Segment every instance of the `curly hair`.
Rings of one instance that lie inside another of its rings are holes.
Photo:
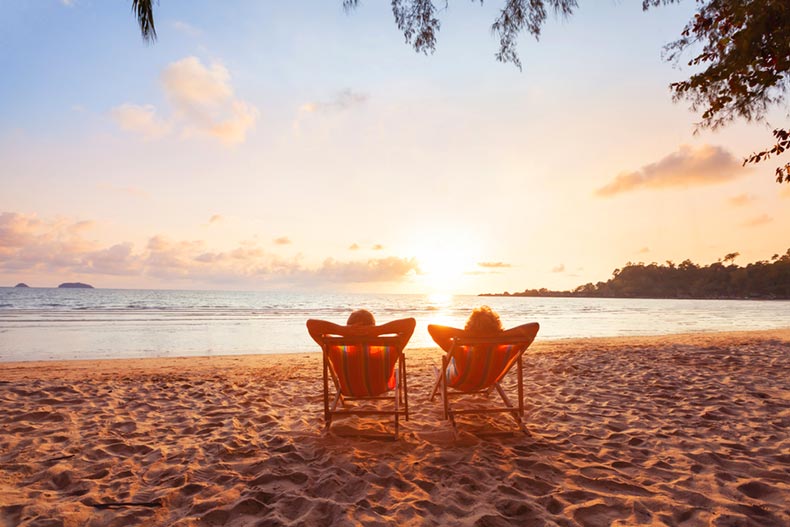
[[[364,309],[360,309],[352,312],[348,318],[346,325],[349,326],[375,326],[375,319],[372,313]]]
[[[464,328],[466,332],[473,336],[488,336],[504,331],[498,314],[488,306],[484,305],[474,309],[472,313],[469,317]]]

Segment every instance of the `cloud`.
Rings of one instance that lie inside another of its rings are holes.
[[[379,251],[384,249],[384,246],[381,244],[375,244],[372,246],[372,250]]]
[[[476,264],[480,267],[492,269],[493,268],[508,268],[512,267],[511,264],[506,263],[499,261],[495,262],[479,262]]]
[[[233,91],[229,83],[230,75],[227,69],[220,63],[215,63],[208,67],[204,66],[197,57],[191,56],[169,64],[161,73],[161,79],[165,93],[178,109],[185,112],[189,112],[201,109],[202,107],[219,105],[230,99],[233,95]]]
[[[279,237],[274,239],[274,243],[277,245],[289,245],[293,242],[288,237],[284,236],[283,237]]]
[[[305,275],[331,282],[359,283],[364,282],[387,282],[398,281],[407,275],[416,273],[419,269],[418,263],[415,258],[386,257],[388,258],[372,259],[364,261],[341,262],[331,258],[326,259],[320,268],[313,272],[308,271]]]
[[[172,128],[172,124],[159,118],[156,114],[156,109],[150,105],[141,106],[127,103],[111,109],[111,116],[122,130],[139,134],[145,139],[149,140],[161,138],[169,133]]]
[[[215,214],[211,216],[209,220],[209,224],[212,224],[220,222],[224,220],[223,216],[219,214]]]
[[[34,215],[6,212],[0,214],[0,269],[53,271],[74,267],[91,267],[91,257],[99,248],[98,244],[85,238],[86,233],[90,231],[94,225],[92,221],[71,221],[60,218],[46,221],[41,220]]]
[[[137,198],[147,199],[151,197],[148,192],[137,187],[127,186],[122,187],[104,183],[98,183],[96,187],[100,190],[116,194],[120,194]]]
[[[773,221],[775,219],[766,213],[761,215],[753,218],[741,224],[742,226],[751,228],[752,227],[756,227],[764,225]]]
[[[728,199],[728,203],[732,206],[737,207],[745,205],[756,200],[755,196],[743,193],[745,194],[740,194],[732,197]]]
[[[230,82],[230,74],[224,66],[217,62],[208,67],[204,66],[197,57],[190,56],[170,64],[162,71],[161,78],[166,96],[173,106],[177,117],[185,122],[184,132],[188,135],[195,133],[207,133],[227,143],[238,143],[244,141],[247,132],[253,127],[258,116],[258,111],[254,106],[235,98]]]
[[[171,27],[177,31],[188,36],[192,37],[196,37],[202,35],[202,31],[194,26],[184,21],[177,20],[171,23]]]
[[[650,251],[649,247],[646,246],[641,248],[636,252],[639,254],[645,254],[650,252]]]
[[[370,98],[367,94],[352,91],[348,88],[336,93],[331,99],[324,101],[317,101],[307,102],[301,105],[298,109],[297,115],[292,124],[292,128],[296,131],[300,130],[302,121],[312,114],[329,114],[343,112],[365,103]]]
[[[554,273],[561,273],[565,272],[565,268],[564,264],[559,264],[559,265],[552,268],[551,272]]]
[[[256,107],[235,97],[228,70],[218,61],[206,66],[196,57],[190,56],[170,64],[164,68],[161,74],[162,87],[169,105],[170,115],[167,119],[158,116],[156,108],[150,105],[141,106],[129,103],[125,103],[112,109],[111,115],[123,130],[139,134],[148,139],[160,138],[176,128],[182,137],[208,136],[230,145],[244,142],[249,131],[253,129],[260,113]]]
[[[139,273],[142,268],[142,261],[140,257],[133,254],[133,244],[126,242],[117,244],[105,249],[101,249],[90,253],[85,256],[84,260],[89,270],[95,273],[109,275],[127,275]]]
[[[329,257],[317,266],[304,266],[298,257],[287,259],[268,253],[254,243],[243,242],[228,250],[217,250],[208,246],[204,240],[175,240],[163,235],[152,235],[142,247],[136,248],[130,241],[103,245],[88,238],[95,226],[95,222],[64,219],[43,220],[34,215],[6,212],[0,214],[0,273],[14,274],[19,272],[68,275],[92,275],[150,277],[165,280],[187,280],[205,283],[260,283],[303,285],[320,285],[326,283],[396,282],[418,272],[417,259],[392,257],[350,261],[340,261]]]
[[[366,102],[369,98],[368,94],[355,92],[347,88],[334,95],[330,100],[321,102],[309,102],[302,105],[299,109],[306,113],[343,111],[362,104]]]
[[[353,243],[348,247],[348,251],[349,250],[355,251],[360,249],[360,247],[357,243]]]
[[[704,145],[698,148],[683,145],[676,151],[656,162],[646,165],[634,172],[620,174],[611,182],[595,191],[596,196],[606,197],[643,188],[657,189],[662,188],[696,186],[723,183],[734,179],[746,173],[740,161],[720,146]]]
[[[76,1],[77,0],[60,0],[60,3],[65,6],[68,7],[72,7],[75,5]]]

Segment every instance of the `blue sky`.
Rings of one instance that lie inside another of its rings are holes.
[[[257,289],[289,288],[394,292],[483,292],[541,287],[564,288],[605,279],[626,261],[693,260],[706,263],[738,250],[743,263],[782,253],[789,194],[772,180],[772,166],[742,169],[741,158],[769,142],[767,125],[738,123],[719,131],[693,134],[696,117],[684,103],[673,104],[667,84],[686,77],[690,70],[661,61],[661,46],[675,38],[694,11],[693,1],[641,12],[640,2],[585,2],[569,21],[550,19],[539,42],[524,34],[518,47],[524,70],[494,61],[497,40],[489,31],[500,3],[451,2],[440,14],[442,25],[435,54],[416,54],[403,40],[386,2],[365,2],[347,15],[339,2],[162,1],[155,10],[159,41],[145,45],[127,2],[40,0],[4,5],[0,64],[7,77],[0,85],[0,157],[3,161],[0,215],[0,281],[45,286],[78,279],[106,287]]]

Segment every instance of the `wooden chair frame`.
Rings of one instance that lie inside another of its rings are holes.
[[[385,415],[394,417],[394,438],[397,439],[399,432],[399,418],[402,416],[409,421],[408,400],[408,393],[406,377],[405,344],[401,336],[334,336],[326,335],[322,337],[323,373],[323,388],[325,427],[328,431],[334,417],[353,415]],[[333,369],[328,355],[331,347],[344,345],[357,346],[384,346],[393,347],[398,355],[396,361],[395,375],[396,383],[393,395],[385,395],[365,397],[354,397],[343,395],[338,378]],[[351,408],[345,408],[347,401],[370,401],[373,400],[392,400],[394,409],[371,409],[359,410]],[[330,405],[330,392],[329,381],[331,377],[335,391],[333,400]],[[339,403],[343,409],[336,409]]]
[[[450,420],[454,430],[457,431],[457,424],[455,419],[456,415],[506,413],[513,417],[522,433],[528,434],[524,421],[523,355],[529,347],[534,337],[528,339],[522,336],[503,336],[499,337],[458,337],[450,339],[452,343],[449,350],[442,358],[442,370],[436,372],[437,377],[430,398],[432,402],[437,394],[441,394],[443,405],[443,418]],[[518,353],[516,360],[499,376],[499,380],[488,386],[478,390],[470,391],[461,391],[447,387],[447,371],[455,354],[461,346],[474,346],[476,345],[519,345],[524,347]],[[450,398],[478,394],[489,395],[495,389],[505,405],[471,409],[452,409]],[[514,367],[516,368],[517,382],[517,403],[513,405],[500,383]]]

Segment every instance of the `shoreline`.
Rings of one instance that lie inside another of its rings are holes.
[[[391,422],[355,417],[335,422],[330,433],[323,431],[320,353],[150,359],[5,363],[0,374],[0,525],[172,526],[183,527],[326,524],[413,525],[542,525],[581,526],[652,524],[785,526],[790,520],[790,329],[759,331],[537,341],[526,354],[524,367],[527,435],[513,432],[512,421],[502,417],[463,418],[456,435],[441,417],[441,403],[426,400],[432,384],[431,366],[440,358],[439,348],[406,349],[411,420],[402,424],[399,441],[371,440],[367,434],[391,432]],[[104,508],[105,503],[139,504]],[[513,390],[512,375],[504,388]]]
[[[736,338],[746,337],[785,338],[790,339],[790,326],[780,328],[740,331],[708,331],[661,334],[582,337],[573,337],[546,339],[541,339],[539,334],[527,353],[554,351],[581,345],[628,343],[628,341],[651,342],[659,340],[672,341],[678,339],[688,339],[730,336]],[[56,367],[63,365],[91,364],[109,362],[114,364],[127,363],[133,367],[148,361],[162,361],[163,364],[172,361],[194,360],[199,361],[214,361],[215,366],[225,361],[270,357],[284,358],[301,355],[314,355],[322,353],[316,344],[313,349],[286,352],[216,355],[182,355],[163,357],[108,358],[94,359],[68,359],[9,361],[0,361],[0,379],[3,378],[4,371],[17,368],[32,369],[39,367]],[[407,346],[406,352],[440,352],[438,346],[414,348]]]

